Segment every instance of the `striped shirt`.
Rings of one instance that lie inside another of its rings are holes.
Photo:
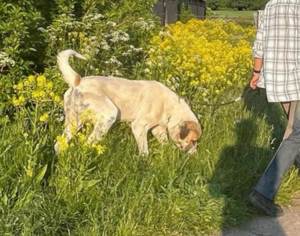
[[[266,89],[267,98],[269,102],[280,102],[300,100],[300,0],[270,0],[267,4],[259,20],[257,33],[253,48],[253,58],[263,58],[263,66],[257,86]]]

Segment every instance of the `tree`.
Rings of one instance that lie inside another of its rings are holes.
[[[269,0],[253,0],[249,7],[250,10],[260,10],[264,9],[265,6]]]
[[[207,0],[207,7],[211,8],[213,10],[217,10],[222,6],[222,2],[224,2],[224,0]]]
[[[246,9],[250,6],[252,1],[244,0],[231,0],[230,3],[230,7],[231,7],[238,10],[242,10]]]

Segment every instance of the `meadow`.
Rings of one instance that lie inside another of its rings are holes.
[[[217,11],[213,11],[211,16],[209,16],[210,18],[219,19],[221,18],[222,19],[235,21],[237,23],[246,26],[255,24],[254,23],[254,12],[256,11],[249,11],[251,10],[246,11],[226,10],[219,10]]]
[[[217,11],[214,11],[214,12],[217,16],[224,17],[234,17],[249,18],[253,17],[253,15],[254,11],[241,11],[225,10],[221,10]]]
[[[199,119],[203,129],[203,136],[199,142],[197,154],[191,155],[180,152],[171,141],[162,147],[149,133],[149,157],[138,156],[137,146],[128,124],[124,122],[115,124],[99,143],[91,146],[86,144],[86,139],[93,125],[88,122],[69,144],[63,143],[65,151],[55,156],[53,147],[56,141],[63,142],[61,135],[64,127],[62,96],[67,87],[62,80],[56,65],[49,66],[42,74],[34,73],[11,85],[12,97],[6,105],[7,115],[0,118],[0,235],[96,235],[121,235],[209,235],[226,228],[234,227],[259,214],[248,202],[247,197],[252,188],[263,172],[279,144],[283,135],[286,119],[279,105],[267,103],[263,90],[252,91],[248,89],[252,66],[251,47],[255,34],[255,28],[251,26],[244,27],[235,23],[221,20],[192,20],[186,24],[176,23],[151,36],[151,41],[140,48],[133,46],[125,31],[114,29],[114,22],[107,22],[109,33],[100,43],[90,34],[75,26],[66,34],[57,28],[49,29],[46,33],[50,35],[58,34],[56,41],[48,41],[56,47],[69,46],[90,58],[86,61],[71,60],[72,66],[83,75],[101,73],[148,80],[155,79],[165,84],[186,100]],[[293,166],[284,180],[277,199],[280,204],[289,204],[291,197],[300,187],[297,171]],[[146,47],[148,56],[140,57],[136,67],[129,67],[130,63]],[[220,105],[242,95],[246,96],[241,100],[225,106]],[[96,62],[97,52],[100,44],[103,53],[101,63]],[[139,37],[146,35],[145,31],[140,31]],[[56,60],[53,52],[51,60]],[[117,56],[111,57],[110,52]]]

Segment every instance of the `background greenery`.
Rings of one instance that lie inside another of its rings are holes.
[[[179,80],[169,82],[172,67],[152,63],[155,58],[149,56],[152,47],[159,48],[154,39],[166,37],[171,31],[159,28],[159,20],[152,15],[152,1],[128,0],[120,1],[92,0],[70,1],[6,1],[0,5],[0,100],[1,104],[0,131],[0,235],[189,235],[208,235],[227,227],[233,227],[258,214],[247,202],[247,196],[261,175],[281,140],[286,122],[280,106],[266,103],[264,90],[253,91],[241,101],[225,106],[206,106],[206,102],[224,102],[236,98],[247,90],[249,65],[234,70],[241,73],[239,79],[220,93],[214,93],[205,98],[199,85],[190,90],[189,83],[196,78],[177,74]],[[128,124],[118,122],[101,142],[102,151],[86,147],[81,142],[80,137],[75,138],[69,148],[59,156],[54,154],[53,147],[57,137],[63,129],[62,95],[67,88],[56,66],[56,56],[59,51],[67,48],[75,49],[89,58],[87,62],[70,60],[73,67],[82,74],[106,74],[123,76],[132,79],[154,79],[165,83],[186,99],[199,118],[203,127],[203,137],[199,143],[197,155],[189,156],[178,151],[172,143],[162,146],[149,134],[150,154],[148,158],[138,156],[137,146]],[[289,204],[291,194],[299,190],[299,181],[296,168],[291,168],[280,190],[277,200],[280,204]],[[235,46],[241,38],[239,31],[222,35],[223,40],[213,38],[205,43],[216,43]],[[207,20],[207,32],[211,37],[215,36],[213,24]],[[212,49],[207,51],[207,56],[221,60]],[[173,61],[164,47],[168,63]],[[212,92],[214,87],[219,88],[218,80],[211,85]],[[156,60],[164,62],[159,54]],[[208,65],[204,63],[203,70]],[[232,22],[227,24],[235,26]]]
[[[207,6],[213,10],[228,8],[239,10],[244,10],[248,9],[249,10],[259,10],[263,9],[265,5],[269,0],[206,0]]]
[[[207,16],[207,18],[212,19],[223,19],[227,21],[233,21],[243,26],[253,26],[255,23],[254,19],[254,15],[255,11],[249,10],[238,11],[234,10],[219,10],[213,11],[211,10]]]

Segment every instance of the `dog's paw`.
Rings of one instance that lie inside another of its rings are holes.
[[[145,152],[141,152],[140,155],[140,156],[144,157],[148,157],[149,156],[149,152],[147,151],[143,151]]]

